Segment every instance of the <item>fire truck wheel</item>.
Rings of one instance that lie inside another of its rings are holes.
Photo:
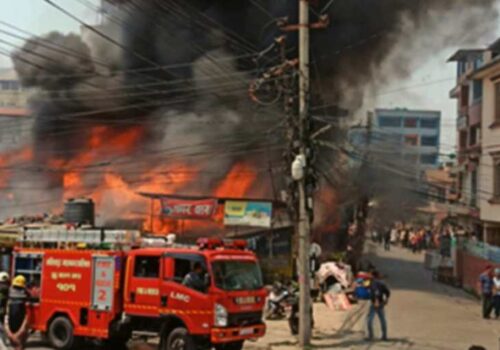
[[[75,338],[73,330],[73,326],[69,319],[63,316],[59,316],[54,319],[51,323],[49,327],[47,335],[52,347],[58,350],[66,350],[70,349],[74,346],[75,342]]]
[[[217,344],[215,347],[216,350],[242,350],[243,348],[244,341],[236,341],[238,342],[234,342],[222,344]]]
[[[196,345],[192,337],[189,333],[187,329],[183,327],[179,327],[172,330],[168,336],[167,341],[167,346],[166,350],[196,350]]]

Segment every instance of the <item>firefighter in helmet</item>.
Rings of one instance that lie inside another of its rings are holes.
[[[12,280],[12,284],[9,292],[9,296],[7,306],[7,313],[5,319],[5,330],[14,349],[18,350],[22,350],[29,334],[29,329],[28,325],[29,321],[29,317],[27,307],[27,303],[29,299],[29,295],[26,288],[26,277],[19,275]]]

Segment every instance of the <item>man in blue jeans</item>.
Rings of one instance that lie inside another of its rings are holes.
[[[382,340],[387,342],[387,324],[385,316],[385,305],[387,305],[390,296],[390,292],[386,285],[380,280],[380,275],[378,271],[374,271],[372,274],[373,278],[371,282],[370,290],[371,296],[371,301],[369,311],[367,318],[368,328],[368,339],[369,341],[373,340],[373,321],[376,314],[379,319],[381,324],[382,334]]]

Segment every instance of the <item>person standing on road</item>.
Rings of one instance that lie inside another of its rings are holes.
[[[385,316],[385,307],[389,300],[390,296],[390,292],[388,288],[380,279],[380,275],[378,271],[374,271],[372,274],[372,280],[370,288],[371,300],[369,311],[367,318],[368,330],[368,340],[371,341],[373,340],[373,321],[376,314],[380,321],[382,332],[382,340],[387,342],[387,324]]]
[[[495,315],[495,318],[499,318],[500,314],[500,268],[495,268],[494,272],[493,283],[493,303]]]
[[[387,229],[384,233],[384,247],[385,251],[390,251],[391,243],[391,229]]]
[[[491,265],[487,265],[485,270],[480,274],[479,279],[479,288],[481,292],[482,300],[482,315],[484,319],[489,319],[493,306],[493,280],[492,276],[493,268]]]
[[[18,275],[12,281],[12,286],[9,291],[9,299],[7,305],[7,313],[5,319],[5,329],[11,343],[15,350],[20,350],[24,349],[24,346],[29,334],[29,329],[28,325],[29,321],[29,316],[27,308],[27,303],[29,300],[29,295],[26,289],[26,280],[24,276]]]

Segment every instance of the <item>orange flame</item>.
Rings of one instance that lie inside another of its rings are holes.
[[[232,197],[237,198],[244,197],[249,191],[251,187],[255,181],[257,177],[256,173],[248,164],[242,163],[236,163],[232,168],[226,177],[222,181],[214,192],[214,196],[219,197]]]

